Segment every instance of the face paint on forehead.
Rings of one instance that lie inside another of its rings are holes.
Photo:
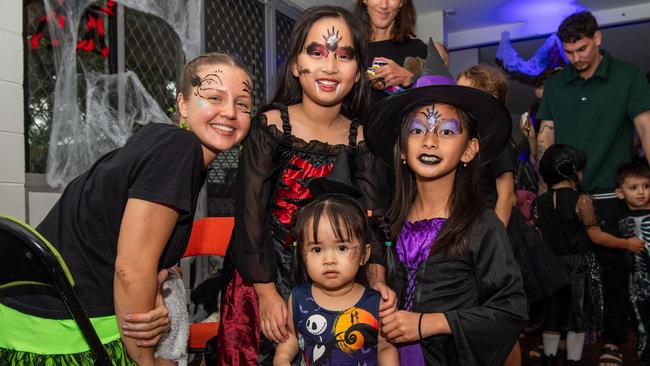
[[[208,74],[202,78],[196,76],[192,78],[192,85],[195,86],[195,90],[194,94],[202,98],[205,98],[209,95],[206,95],[216,90],[223,90],[223,83],[219,74],[223,74],[223,70],[217,69],[212,73]]]
[[[462,124],[457,118],[452,118],[444,119],[439,111],[434,106],[433,108],[427,107],[425,111],[417,112],[425,117],[424,121],[420,118],[417,117],[413,118],[409,127],[409,131],[412,131],[416,129],[421,129],[429,132],[433,132],[447,136],[462,134],[463,130]]]
[[[327,36],[323,35],[322,37],[323,37],[326,43],[327,48],[330,52],[334,52],[338,47],[338,43],[342,40],[342,36],[340,36],[340,33],[333,25],[331,29],[327,29]]]
[[[436,126],[440,123],[442,117],[439,111],[434,107],[433,108],[427,107],[425,111],[422,111],[418,113],[421,114],[425,117],[425,122],[427,126],[427,130],[432,131],[433,131]]]

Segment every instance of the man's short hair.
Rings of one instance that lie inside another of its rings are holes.
[[[557,34],[563,43],[573,43],[585,37],[592,38],[598,29],[598,23],[590,11],[583,11],[581,12],[575,13],[564,19],[558,29]]]
[[[645,160],[646,159],[641,160],[639,159],[625,164],[619,167],[616,172],[616,181],[617,187],[621,188],[626,178],[632,177],[645,178],[650,179],[650,168]]]

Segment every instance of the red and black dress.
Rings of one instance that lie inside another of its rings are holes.
[[[260,333],[257,297],[251,284],[274,282],[280,295],[287,299],[291,290],[291,266],[294,248],[290,234],[295,212],[309,201],[311,194],[307,187],[310,180],[328,175],[341,149],[348,151],[352,179],[363,194],[360,203],[364,209],[373,210],[385,208],[389,192],[387,184],[387,168],[367,148],[364,142],[357,144],[358,121],[351,121],[348,145],[332,145],[315,140],[308,142],[293,136],[287,107],[283,105],[272,105],[269,109],[279,109],[282,121],[282,132],[273,125],[268,125],[265,115],[259,114],[251,123],[251,130],[244,144],[238,170],[238,181],[241,188],[237,196],[235,216],[235,225],[227,260],[234,269],[222,297],[221,322],[218,340],[219,365],[232,365],[271,364],[275,345]],[[383,253],[373,248],[370,262],[382,263]]]

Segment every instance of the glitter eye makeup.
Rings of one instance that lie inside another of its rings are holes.
[[[425,127],[421,120],[417,118],[413,118],[410,123],[408,131],[410,135],[416,132],[425,132],[429,129]]]
[[[454,118],[448,119],[443,119],[439,111],[434,108],[427,107],[425,111],[424,111],[418,113],[425,117],[425,121],[423,121],[417,117],[412,120],[409,129],[409,133],[419,130],[426,132],[434,132],[439,137],[449,137],[459,135],[463,133],[462,122]]]
[[[437,127],[439,127],[437,132],[438,136],[447,136],[458,135],[462,134],[463,130],[461,122],[455,119],[450,119],[448,120],[442,121],[441,125]]]

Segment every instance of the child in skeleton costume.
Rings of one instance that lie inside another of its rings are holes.
[[[619,199],[624,199],[629,211],[629,216],[619,221],[619,229],[622,237],[640,237],[645,243],[645,250],[635,255],[628,253],[631,271],[629,280],[630,286],[630,298],[635,314],[637,322],[637,351],[642,365],[650,365],[650,348],[648,344],[648,330],[650,330],[650,205],[650,170],[645,162],[631,162],[617,169],[617,185],[616,194]]]
[[[292,260],[294,256],[292,230],[295,212],[305,205],[312,195],[308,187],[310,180],[329,175],[340,152],[348,154],[351,180],[361,191],[360,205],[366,210],[385,208],[388,193],[385,169],[368,150],[363,139],[363,130],[358,119],[364,115],[369,94],[364,67],[366,40],[358,19],[345,9],[338,7],[312,7],[304,12],[295,23],[288,58],[278,84],[278,90],[272,104],[266,107],[253,119],[250,134],[244,145],[238,169],[238,180],[241,185],[236,202],[234,231],[226,261],[232,267],[230,279],[222,297],[221,326],[218,338],[219,365],[268,364],[272,363],[275,344],[286,341],[288,336],[287,323],[288,311],[286,302],[291,290]],[[384,284],[383,267],[378,263],[384,259],[380,247],[370,258],[370,267],[378,276],[369,279],[371,287],[381,292],[386,310],[395,307],[395,294]]]
[[[642,249],[643,243],[637,238],[624,239],[613,236],[601,230],[590,196],[577,191],[582,175],[582,169],[587,165],[587,158],[585,153],[563,144],[555,144],[546,150],[540,162],[539,171],[548,187],[548,191],[538,197],[533,204],[534,218],[535,223],[541,231],[545,244],[555,253],[568,275],[568,286],[559,290],[546,300],[547,306],[543,328],[544,363],[550,365],[558,364],[557,355],[561,331],[567,331],[567,365],[576,365],[580,363],[586,331],[599,331],[602,327],[602,292],[600,282],[600,269],[592,251],[592,243],[598,245],[638,251]]]

